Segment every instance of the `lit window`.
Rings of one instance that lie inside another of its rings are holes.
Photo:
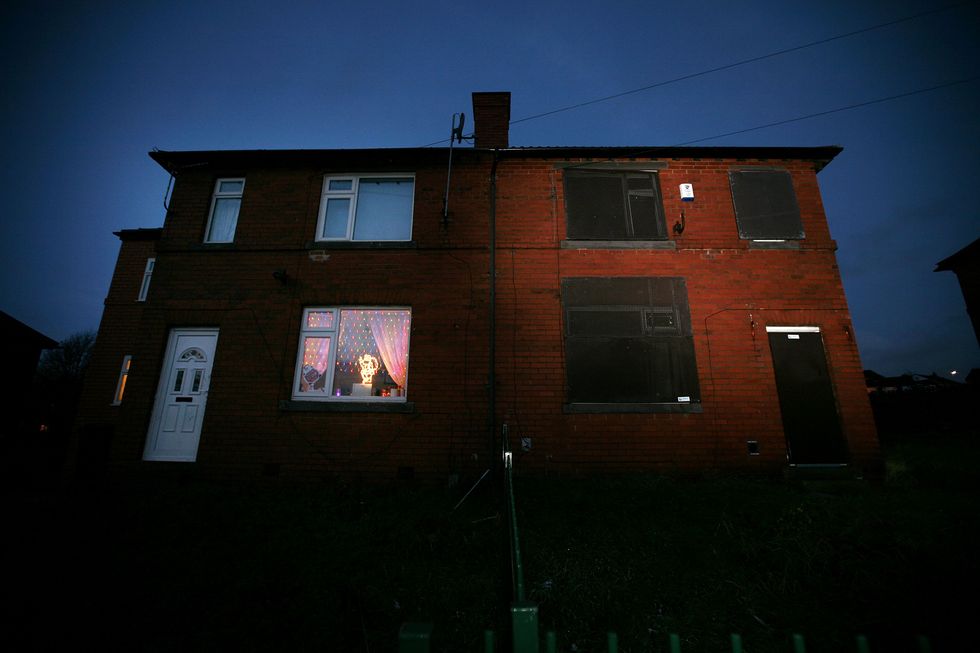
[[[216,181],[206,233],[205,242],[212,243],[228,243],[233,242],[241,203],[245,180],[244,178],[224,178]]]
[[[131,355],[126,355],[123,360],[112,405],[117,405],[121,404],[123,398],[127,383],[131,360]]]
[[[373,176],[329,176],[324,179],[316,236],[316,240],[359,241],[411,241],[414,197],[414,177],[402,175],[377,175]]]
[[[406,397],[411,319],[411,309],[386,307],[370,308],[309,308],[304,311],[293,393],[293,399],[327,401],[404,401]]]
[[[752,240],[794,240],[803,239],[805,235],[803,229],[798,205],[790,173],[784,170],[744,169],[730,171],[729,175],[739,234],[740,238]]]
[[[579,170],[565,171],[565,198],[567,218],[567,238],[572,239],[601,240],[667,240],[667,235],[657,174],[640,171]]]
[[[142,281],[137,300],[141,302],[146,300],[148,291],[150,284],[155,263],[155,258],[149,258],[147,260]]]
[[[594,406],[598,412],[604,409],[622,411],[624,405],[659,405],[668,409],[693,406],[701,402],[685,280],[679,277],[626,277],[622,278],[567,278],[562,280],[562,297],[565,321],[565,347],[568,400],[572,406]]]

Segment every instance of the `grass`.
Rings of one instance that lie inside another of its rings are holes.
[[[399,624],[410,619],[434,621],[436,651],[480,651],[484,628],[494,628],[506,640],[510,563],[499,495],[483,485],[456,511],[452,509],[466,488],[325,486],[309,488],[171,481],[121,485],[90,492],[8,492],[3,496],[7,518],[6,593],[18,600],[4,613],[21,651],[97,646],[108,650],[394,651]],[[667,633],[680,633],[684,651],[725,651],[729,632],[741,632],[747,652],[788,651],[791,632],[804,633],[808,652],[853,650],[854,634],[869,634],[873,651],[912,651],[915,634],[930,635],[936,652],[958,650],[973,620],[980,540],[976,507],[979,484],[971,469],[980,448],[972,438],[950,438],[943,441],[906,441],[889,449],[887,480],[882,484],[810,484],[728,477],[695,480],[649,476],[597,479],[517,478],[516,491],[529,597],[539,603],[542,627],[557,631],[560,651],[603,651],[606,630],[618,631],[621,651],[666,651]]]

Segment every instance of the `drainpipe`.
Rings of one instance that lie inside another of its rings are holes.
[[[488,401],[488,424],[491,450],[490,452],[491,460],[495,468],[501,463],[498,456],[500,449],[497,444],[495,422],[496,400],[495,371],[496,327],[495,319],[496,283],[496,234],[495,229],[496,207],[496,177],[498,162],[498,151],[495,147],[492,151],[492,164],[489,181],[489,331],[489,367],[488,382],[489,386]]]

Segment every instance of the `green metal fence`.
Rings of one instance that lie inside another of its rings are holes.
[[[399,644],[399,653],[430,653],[430,642],[432,630],[432,624],[407,623],[401,628]],[[857,653],[886,653],[887,649],[876,649],[870,646],[868,638],[859,634],[855,639],[853,651]],[[484,653],[498,653],[496,633],[492,630],[484,631],[483,648]],[[787,653],[807,653],[804,637],[799,634],[794,634],[791,641],[787,646]],[[555,631],[546,631],[544,641],[546,653],[558,653],[557,638]],[[669,634],[667,640],[669,653],[682,653],[681,640],[679,634]],[[608,632],[605,653],[619,653],[618,637],[616,632]],[[523,640],[519,645],[516,638],[513,653],[524,653],[531,650],[540,651],[536,632],[530,648],[517,648],[528,644]],[[737,634],[731,634],[730,643],[732,653],[743,653],[742,638]],[[917,642],[918,653],[932,653],[931,641],[925,637],[918,637]]]
[[[509,543],[512,575],[512,601],[510,605],[512,653],[539,653],[541,644],[537,604],[527,599],[525,594],[524,573],[517,519],[515,494],[513,484],[513,456],[509,445],[507,424],[502,429],[502,443],[503,477],[508,516]],[[404,623],[399,633],[399,653],[430,653],[433,623]],[[494,630],[485,630],[483,641],[483,653],[498,653],[498,639]],[[857,653],[886,653],[884,649],[874,651],[865,635],[857,635],[853,650]],[[806,653],[805,639],[801,634],[793,634],[787,650],[793,653]],[[546,631],[544,638],[545,653],[558,653],[557,634],[553,631]],[[617,632],[607,632],[606,653],[618,653],[619,647]],[[679,634],[669,634],[667,643],[670,653],[682,653],[681,640]],[[742,637],[738,634],[730,634],[731,653],[743,653]],[[929,638],[920,636],[917,640],[918,653],[933,653]]]

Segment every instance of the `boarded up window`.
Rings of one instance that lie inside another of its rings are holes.
[[[744,239],[769,240],[803,239],[804,235],[799,209],[790,174],[786,171],[770,170],[738,170],[729,173],[735,211],[740,237]]]
[[[617,240],[654,240],[667,238],[658,179],[654,173],[631,171],[627,172],[580,170],[565,171],[565,195],[567,218],[567,238],[574,239]]]
[[[683,278],[676,277],[630,278],[570,278],[562,280],[562,297],[565,314],[565,340],[568,399],[569,403],[625,403],[638,404],[699,402],[700,396],[686,288]]]

